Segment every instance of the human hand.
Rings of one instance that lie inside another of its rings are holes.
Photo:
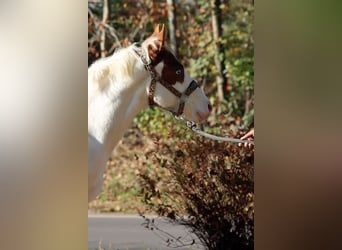
[[[250,131],[240,138],[242,140],[247,140],[254,141],[254,128],[250,130]],[[253,144],[246,142],[244,143],[244,147],[249,147],[247,148],[251,149],[255,146]],[[243,143],[239,143],[239,146],[243,145],[241,144]]]

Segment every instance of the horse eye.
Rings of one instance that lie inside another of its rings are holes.
[[[181,75],[182,71],[183,70],[179,69],[178,70],[177,69],[175,73],[177,74],[175,75]]]

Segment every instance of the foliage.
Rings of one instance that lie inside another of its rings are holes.
[[[166,216],[179,223],[190,227],[208,249],[253,249],[254,232],[253,173],[253,151],[230,144],[208,140],[194,134],[188,139],[189,131],[172,127],[169,138],[165,140],[157,135],[153,135],[155,147],[148,152],[146,157],[139,160],[143,163],[139,174],[143,201],[161,216]],[[156,170],[155,166],[159,166]]]
[[[254,42],[252,34],[253,20],[253,9],[252,5],[245,4],[234,8],[233,14],[230,18],[235,22],[231,22],[225,27],[222,42],[225,47],[229,48],[226,53],[227,53],[225,60],[226,70],[229,82],[226,88],[229,89],[228,94],[229,106],[227,107],[231,110],[235,110],[236,114],[243,118],[244,124],[249,124],[253,123],[254,110],[253,105],[254,77]]]

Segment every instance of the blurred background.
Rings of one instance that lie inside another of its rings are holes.
[[[89,56],[90,43],[89,18],[85,17],[91,3],[80,0],[75,1],[3,0],[0,4],[0,88],[1,136],[0,189],[1,208],[0,219],[0,235],[1,249],[87,249],[87,207],[87,65],[102,55]],[[257,113],[257,134],[255,154],[256,169],[255,174],[255,249],[341,249],[341,120],[341,50],[342,38],[341,27],[341,3],[337,1],[260,1],[255,2],[255,58],[254,76]],[[152,112],[145,121],[149,126],[139,126],[146,130],[159,129],[157,133],[148,131],[130,134],[142,145],[140,138],[144,138],[154,146],[158,141],[173,141],[160,138],[163,126],[167,137],[172,124],[177,129],[175,121],[159,124],[151,121],[154,116],[158,122],[169,119],[167,114],[158,110],[146,110],[141,114]],[[192,18],[200,18],[189,25],[194,28],[211,22],[201,15],[211,16],[209,1],[187,2],[204,6],[204,13],[197,12]],[[233,1],[229,1],[228,8],[221,12],[225,28],[230,24],[235,25],[234,17],[238,18],[237,13],[244,13],[242,6],[231,12]],[[228,108],[221,106],[223,120],[233,119],[229,126],[222,126],[223,132],[229,134],[234,128],[234,117],[243,117],[243,112],[226,116]],[[213,44],[204,43],[205,54],[180,57],[185,46],[178,46],[178,57],[183,60],[210,58],[207,51]],[[209,82],[208,77],[200,82],[216,101],[216,75]],[[208,41],[211,26],[191,35],[203,35],[190,49],[199,49],[202,41]],[[199,143],[192,143],[186,150],[176,151],[179,158],[190,158],[187,150],[194,149],[197,153]],[[159,160],[152,154],[148,155],[150,163],[140,153],[131,158],[144,160],[146,169],[153,166],[152,161]],[[223,159],[212,155],[212,148],[204,147],[200,158],[206,159],[206,155],[219,162]],[[119,33],[119,27],[115,26],[119,42],[133,32],[138,25],[131,25],[132,31]],[[118,195],[112,191],[103,193],[98,201],[111,199],[110,205]],[[121,178],[128,175],[118,175],[112,182],[122,187],[121,179],[132,187],[132,180]],[[210,76],[217,70],[214,60],[210,59],[207,69]],[[152,33],[152,23],[147,22],[139,31],[146,29],[146,36]],[[215,181],[215,171],[207,171],[206,181]],[[159,159],[160,165],[147,173],[156,173],[165,163],[165,159]],[[188,23],[176,14],[179,29]],[[203,76],[205,68],[196,67],[197,71],[191,73]],[[159,182],[149,181],[152,186],[159,183],[153,194],[162,187]],[[185,143],[192,135],[183,134],[184,138],[179,144]],[[101,20],[101,6],[98,13],[94,9],[94,15]],[[233,39],[239,39],[223,31],[224,36]],[[187,168],[190,176],[200,173]],[[225,150],[223,156],[239,150]],[[237,187],[244,194],[254,192]],[[216,128],[215,120],[206,129]],[[128,188],[121,196],[122,201],[129,192]],[[131,168],[140,165],[129,160]],[[239,76],[228,70],[225,75]],[[232,91],[233,85],[240,81],[229,81]],[[208,189],[214,189],[211,182],[207,182]],[[228,103],[235,98],[225,96]],[[254,124],[247,122],[243,130]],[[243,31],[245,26],[239,26],[238,32]],[[229,62],[228,53],[222,57]],[[193,181],[191,186],[202,187]],[[140,35],[131,40],[140,41]],[[220,113],[218,109],[213,112],[213,116]],[[182,173],[177,167],[173,173]],[[239,194],[237,198],[247,205]],[[147,140],[145,133],[154,139]],[[180,41],[186,40],[190,36],[185,36]],[[138,183],[136,173],[133,180]],[[179,9],[188,5],[182,3]],[[127,14],[123,20],[130,20]],[[185,63],[189,70],[192,65]],[[133,126],[138,127],[139,123],[135,122]],[[243,161],[251,162],[250,157]],[[135,7],[132,11],[142,10]],[[239,212],[239,203],[235,203]],[[243,110],[244,105],[237,105]]]

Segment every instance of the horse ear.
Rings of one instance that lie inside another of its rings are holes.
[[[154,32],[155,35],[161,43],[162,48],[164,46],[165,34],[165,24],[161,24],[161,31],[160,28],[160,24],[156,25]]]
[[[149,56],[152,61],[152,63],[157,64],[160,60],[159,56],[158,58],[159,53],[162,49],[164,45],[165,37],[165,26],[163,23],[160,30],[160,24],[156,25],[154,31],[152,35],[144,41],[143,45],[146,46]]]

